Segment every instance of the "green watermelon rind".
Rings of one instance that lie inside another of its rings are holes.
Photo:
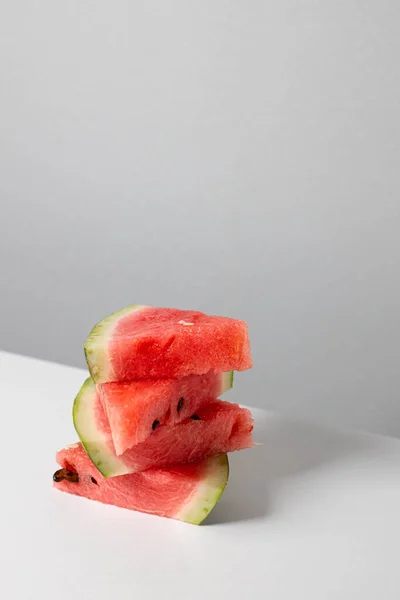
[[[230,371],[226,372],[223,372],[222,374],[221,389],[220,394],[222,394],[232,388],[233,388],[234,376],[234,371]]]
[[[111,453],[103,432],[99,430],[94,422],[92,413],[93,401],[97,394],[95,386],[91,378],[88,378],[83,384],[74,401],[73,408],[73,423],[80,440],[88,455],[91,460],[104,477],[114,476],[127,474],[127,467],[119,457],[115,456]]]
[[[97,383],[112,380],[111,365],[105,341],[110,337],[116,325],[120,319],[130,313],[145,307],[144,305],[134,304],[113,313],[95,325],[90,332],[88,337],[84,345],[84,351],[89,371],[94,382]]]
[[[177,514],[175,518],[190,524],[199,525],[203,522],[216,506],[222,495],[228,482],[229,476],[229,463],[227,454],[216,456],[207,459],[209,462],[209,467],[208,476],[204,477],[204,482],[197,488],[190,499]]]

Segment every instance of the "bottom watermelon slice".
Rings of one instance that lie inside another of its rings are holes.
[[[252,435],[253,419],[249,410],[232,403],[214,399],[205,400],[194,415],[175,425],[159,425],[145,441],[135,446],[120,456],[116,455],[109,424],[95,387],[90,377],[84,384],[74,402],[73,413],[74,426],[87,453],[100,472],[106,477],[112,477],[194,461],[211,456],[248,448],[253,446]]]
[[[61,468],[53,476],[54,486],[62,491],[120,507],[174,519],[194,524],[200,524],[208,515],[216,505],[226,486],[229,474],[229,463],[226,455],[216,456],[188,464],[162,469],[154,470],[107,479],[98,471],[87,455],[82,445],[78,443],[58,451],[56,458]]]

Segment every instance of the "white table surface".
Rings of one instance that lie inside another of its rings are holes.
[[[232,455],[230,482],[218,506],[203,526],[198,527],[106,506],[58,492],[52,488],[56,449],[76,440],[71,418],[72,401],[85,376],[85,371],[0,352],[0,393],[2,410],[0,512],[1,516],[0,573],[0,595],[4,600],[93,599],[100,600],[201,599],[342,600],[400,600],[400,440],[369,435],[341,433],[280,418],[259,410],[254,411],[256,420],[255,439],[263,444],[251,450]]]

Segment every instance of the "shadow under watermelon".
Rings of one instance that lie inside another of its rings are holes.
[[[229,455],[230,469],[229,482],[217,506],[203,524],[212,525],[262,518],[284,510],[283,504],[290,501],[290,492],[282,492],[286,480],[294,478],[300,479],[307,472],[318,469],[322,469],[333,462],[344,460],[355,453],[368,451],[368,439],[362,435],[357,436],[336,431],[316,425],[269,415],[255,410],[255,420],[254,439],[257,444],[253,449],[233,453]]]

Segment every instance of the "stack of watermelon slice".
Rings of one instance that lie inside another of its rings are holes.
[[[73,419],[80,441],[57,452],[57,461],[61,467],[53,476],[55,486],[60,490],[117,506],[200,524],[215,506],[227,483],[229,471],[227,453],[252,446],[253,419],[249,410],[217,398],[233,385],[233,370],[241,371],[252,367],[247,326],[245,322],[223,317],[208,316],[199,312],[134,305],[109,316],[94,327],[85,343],[85,353],[91,377],[86,380],[74,401]]]

